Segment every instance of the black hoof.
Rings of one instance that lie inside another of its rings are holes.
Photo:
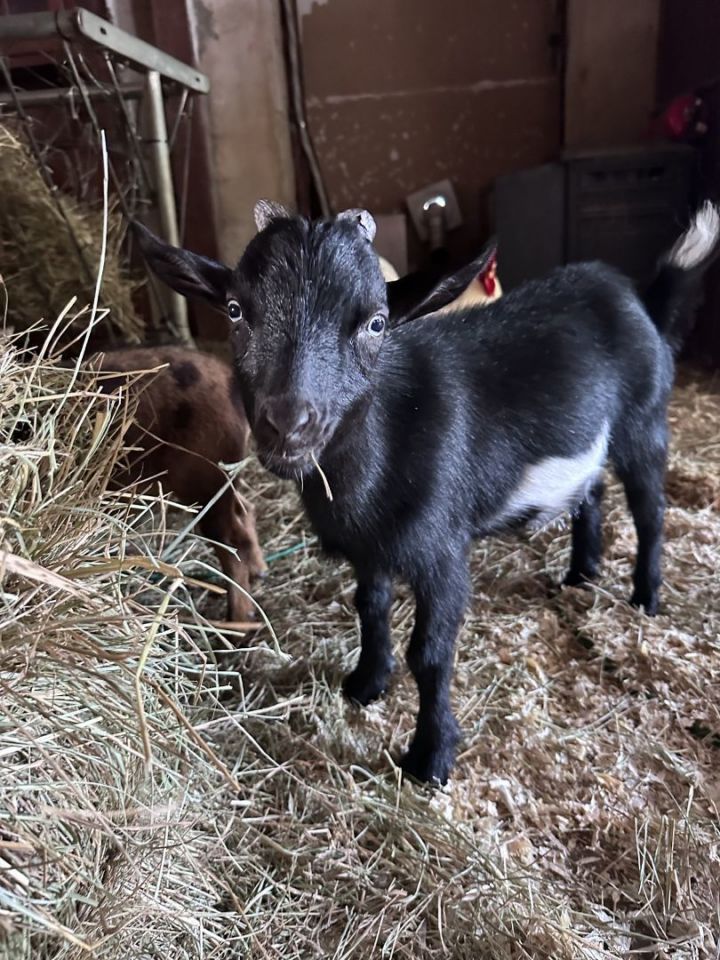
[[[454,746],[427,751],[420,751],[412,746],[402,758],[401,765],[404,774],[419,782],[437,786],[446,784],[454,765],[455,755]]]
[[[650,616],[654,616],[658,613],[659,607],[659,594],[656,592],[651,593],[643,590],[643,591],[635,589],[631,597],[630,602],[632,606],[643,609],[646,615]]]
[[[579,571],[570,569],[562,581],[562,586],[573,587],[585,587],[590,585],[595,579],[597,575],[597,571]]]
[[[460,730],[456,723],[445,730],[441,743],[437,745],[429,746],[426,741],[418,740],[417,734],[401,761],[401,766],[405,774],[420,782],[435,785],[443,785],[447,782],[455,762],[456,746],[460,738]]]
[[[357,668],[345,677],[343,684],[343,692],[348,699],[357,705],[365,706],[371,702],[380,698],[386,693],[389,685],[392,666],[390,666],[386,672],[380,673],[375,672],[371,674]]]

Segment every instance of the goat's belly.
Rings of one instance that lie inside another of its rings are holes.
[[[609,426],[606,422],[591,447],[575,457],[550,457],[526,468],[520,484],[511,494],[497,519],[497,526],[513,526],[521,522],[533,528],[540,528],[552,522],[569,511],[573,511],[586,497],[589,490],[602,471],[607,455],[609,432]]]

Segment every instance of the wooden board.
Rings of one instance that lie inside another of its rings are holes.
[[[565,146],[570,150],[630,145],[644,139],[654,106],[660,10],[660,0],[568,0],[567,13],[568,46],[565,85]]]
[[[337,208],[359,205],[378,213],[402,212],[407,194],[446,177],[455,185],[464,223],[447,238],[456,250],[474,250],[489,230],[486,202],[495,176],[554,158],[560,150],[562,84],[552,41],[559,27],[557,0],[444,0],[328,0],[322,3],[300,0],[302,50],[309,123],[332,204]],[[415,230],[409,227],[410,257],[414,260]]]

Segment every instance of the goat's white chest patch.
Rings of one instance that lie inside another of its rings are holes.
[[[602,469],[607,455],[609,436],[609,424],[605,422],[592,446],[584,452],[574,457],[550,457],[526,468],[521,483],[512,493],[502,511],[502,521],[506,522],[530,514],[535,514],[530,524],[534,527],[541,527],[551,522],[567,511],[575,508],[585,497],[591,485]]]

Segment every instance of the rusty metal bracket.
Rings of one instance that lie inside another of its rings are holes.
[[[210,87],[208,78],[199,71],[81,7],[55,12],[9,15],[0,18],[0,50],[4,41],[37,40],[59,37],[70,42],[89,41],[113,53],[137,69],[156,71],[160,76],[198,93],[207,93]]]

